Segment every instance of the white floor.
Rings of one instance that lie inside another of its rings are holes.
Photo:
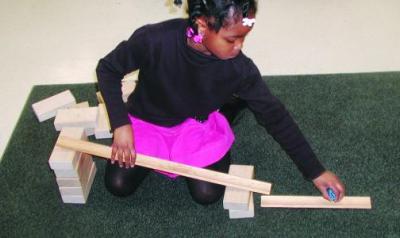
[[[114,47],[120,41],[128,37],[134,29],[144,24],[182,16],[183,10],[168,6],[172,0],[109,0],[105,1],[95,0],[59,0],[55,1],[45,0],[0,0],[0,88],[3,89],[0,95],[0,106],[2,110],[0,125],[0,155],[2,154],[32,86],[36,84],[48,84],[90,82],[95,82],[94,69],[98,60]],[[304,0],[300,1],[288,0],[259,0],[259,10],[256,27],[246,42],[245,51],[259,66],[261,72],[265,75],[337,73],[383,71],[400,71],[400,0]]]

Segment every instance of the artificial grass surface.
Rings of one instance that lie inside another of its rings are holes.
[[[123,199],[114,197],[106,191],[103,182],[105,160],[95,159],[98,170],[87,204],[83,205],[63,204],[59,194],[54,175],[47,163],[58,134],[54,129],[53,119],[39,124],[31,108],[32,103],[69,88],[79,101],[89,100],[90,105],[96,105],[95,84],[34,86],[0,164],[0,237],[174,237],[400,237],[400,193],[398,176],[400,169],[400,73],[389,73],[268,77],[268,83],[271,89],[285,104],[296,120],[323,163],[338,174],[347,186],[347,196],[372,196],[373,210],[274,209],[260,207],[260,195],[255,195],[256,217],[252,219],[230,220],[227,211],[222,209],[222,200],[213,205],[205,207],[197,204],[191,199],[183,179],[172,181],[154,172],[148,177],[134,195]],[[257,125],[251,113],[247,110],[239,124],[235,127],[236,141],[232,151],[233,162],[239,164],[254,164],[256,169],[256,178],[273,183],[272,195],[320,195],[311,183],[304,180],[294,165],[263,128]],[[98,142],[110,144],[112,140],[103,140]]]

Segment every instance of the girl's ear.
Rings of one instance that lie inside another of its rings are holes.
[[[202,17],[198,17],[196,20],[197,27],[198,33],[203,33],[203,34],[207,31],[208,27],[208,26],[206,18]]]

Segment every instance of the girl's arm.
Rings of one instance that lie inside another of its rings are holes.
[[[133,167],[136,156],[134,145],[133,133],[127,110],[122,98],[121,81],[125,75],[135,70],[139,69],[142,62],[145,57],[146,47],[146,41],[144,28],[141,28],[136,31],[128,41],[123,41],[111,52],[99,61],[96,71],[97,75],[99,88],[104,99],[110,121],[111,126],[114,136],[112,148],[112,163],[117,159],[121,167],[125,161],[125,167]]]
[[[326,191],[329,188],[333,189],[339,201],[345,195],[345,188],[343,184],[336,175],[331,172],[326,170],[317,158],[308,142],[294,120],[281,102],[270,91],[266,84],[262,79],[258,69],[254,66],[250,71],[250,76],[245,79],[242,83],[238,93],[239,97],[246,101],[251,111],[254,113],[257,120],[280,145],[293,161],[305,178],[312,181],[326,199],[330,199]]]
[[[267,131],[280,145],[293,161],[305,178],[312,180],[321,175],[326,170],[316,157],[312,149],[297,125],[289,113],[279,99],[272,95],[266,84],[262,79],[260,75],[255,74],[254,76],[246,79],[238,93],[239,97],[246,101],[250,110],[253,112],[259,124],[263,126]]]

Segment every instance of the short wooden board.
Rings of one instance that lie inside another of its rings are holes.
[[[369,197],[356,197],[346,196],[339,202],[332,202],[327,200],[320,196],[272,196],[261,196],[261,207],[278,208],[315,208],[338,209],[372,209],[371,198]]]

